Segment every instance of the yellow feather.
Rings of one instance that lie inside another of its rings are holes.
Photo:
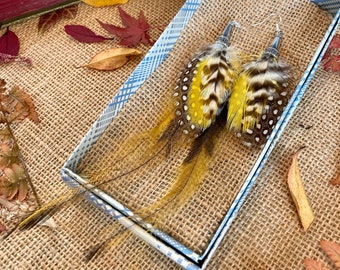
[[[209,58],[207,58],[199,64],[197,71],[197,74],[193,77],[191,86],[189,90],[188,97],[188,114],[191,118],[190,122],[195,125],[201,127],[202,129],[203,130],[210,126],[211,122],[211,119],[207,119],[204,115],[203,108],[203,100],[201,96],[201,84],[204,66],[205,68],[209,60]]]
[[[158,140],[167,132],[169,127],[171,127],[174,117],[174,113],[168,113],[160,122],[156,127],[131,136],[119,145],[119,149],[116,150],[114,154],[117,158],[115,159],[114,164],[104,168],[100,167],[101,164],[106,163],[106,160],[112,160],[112,152],[106,152],[102,154],[100,161],[87,166],[85,173],[90,183],[94,184],[98,184],[111,178],[113,174],[123,170],[127,165],[129,169],[134,166],[136,161],[140,164],[154,155],[165,143]],[[168,136],[172,135],[171,131]]]
[[[163,120],[161,120],[159,124],[154,128],[150,130],[149,135],[154,141],[158,140],[164,133],[170,125],[171,125],[174,118],[174,112],[173,114],[174,108],[169,114],[165,116]]]
[[[72,201],[71,199],[74,199],[78,197],[79,193],[79,189],[73,189],[60,196],[44,205],[42,207],[35,211],[21,222],[19,224],[17,228],[19,229],[28,228],[32,227],[40,222],[45,220],[49,215],[49,214],[57,208],[63,205],[64,203]]]
[[[202,144],[202,148],[197,155],[195,155],[189,162],[184,162],[181,166],[177,177],[165,195],[160,199],[150,206],[137,211],[137,214],[147,219],[157,213],[162,209],[166,209],[166,214],[170,214],[172,211],[176,211],[180,209],[194,194],[198,190],[200,185],[204,179],[205,172],[207,171],[209,165],[209,161],[211,157],[207,149]],[[212,140],[214,138],[207,138],[210,139]],[[210,140],[209,143],[213,143]]]
[[[241,129],[242,125],[242,120],[244,115],[244,111],[247,99],[248,83],[248,76],[246,73],[242,73],[244,74],[241,74],[236,83],[233,89],[231,96],[229,100],[228,121],[228,126],[232,129],[236,130],[237,131]]]

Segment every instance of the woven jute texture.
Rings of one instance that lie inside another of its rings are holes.
[[[172,94],[178,71],[184,63],[182,59],[188,58],[203,45],[200,41],[204,38],[212,43],[230,19],[236,20],[242,25],[250,25],[253,21],[257,22],[275,11],[270,3],[263,3],[260,10],[256,9],[254,4],[245,4],[241,7],[235,3],[230,3],[229,8],[234,12],[218,13],[211,19],[212,10],[225,6],[224,1],[215,2],[203,2],[200,8],[169,57],[153,76],[142,86],[86,157],[79,171],[89,177],[100,174],[102,180],[115,179],[103,188],[110,193],[119,201],[133,210],[143,209],[162,197],[176,177],[177,171],[181,165],[188,149],[181,140],[175,142],[176,146],[169,158],[164,158],[165,154],[159,155],[136,172],[126,175],[126,171],[132,170],[144,161],[150,158],[149,154],[143,159],[142,151],[147,151],[148,144],[143,141],[144,147],[137,143],[128,147],[123,143],[126,139],[150,128],[158,124],[159,120],[167,115],[168,99]],[[199,254],[203,253],[255,162],[259,153],[259,149],[252,149],[242,145],[234,135],[226,131],[218,139],[213,156],[210,161],[208,170],[204,177],[204,181],[193,197],[175,213],[168,214],[170,207],[177,207],[169,204],[151,220],[156,226]],[[306,68],[329,23],[327,17],[312,5],[280,3],[276,8],[277,12],[283,17],[282,30],[284,34],[284,38],[281,49],[282,58],[289,62],[293,67],[293,86],[295,86]],[[250,55],[258,53],[270,44],[275,34],[275,24],[279,19],[274,17],[270,22],[259,28],[248,27],[247,31],[235,30],[231,43]],[[317,21],[323,25],[315,29],[313,36],[300,35],[306,30],[306,22],[311,28]],[[244,21],[242,17],[241,9],[252,18],[252,22]],[[124,177],[117,179],[113,177],[123,173]],[[307,14],[302,12],[303,7],[309,10]],[[124,162],[118,162],[124,157]],[[123,148],[123,152],[118,149]]]
[[[320,67],[302,101],[227,235],[211,261],[209,269],[302,269],[301,261],[305,256],[329,261],[317,246],[320,239],[340,241],[340,199],[339,188],[331,186],[327,183],[339,173],[339,99],[337,95],[340,79],[339,74],[326,73]],[[27,122],[16,127],[15,132],[30,173],[41,199],[46,202],[67,190],[58,175],[59,169],[119,87],[140,60],[134,60],[116,72],[100,72],[73,68],[78,64],[86,62],[94,53],[111,45],[109,41],[103,44],[85,45],[70,40],[63,31],[62,23],[42,36],[35,29],[37,20],[11,27],[20,37],[22,43],[21,52],[33,59],[35,66],[31,69],[15,64],[0,67],[1,75],[10,85],[17,84],[26,89],[34,100],[42,122],[38,125]],[[310,61],[330,22],[330,17],[308,1],[262,1],[261,5],[253,1],[232,2],[207,0],[202,3],[166,60],[151,76],[132,98],[85,158],[79,169],[87,174],[114,169],[115,151],[127,137],[152,127],[166,110],[178,72],[189,58],[203,46],[214,41],[231,18],[248,28],[235,30],[232,39],[233,44],[249,54],[259,54],[273,39],[277,19],[273,17],[258,28],[249,27],[272,13],[279,13],[282,18],[281,28],[284,34],[280,55],[293,67],[295,85]],[[121,226],[91,205],[82,200],[54,216],[59,228],[55,230],[41,227],[15,234],[1,244],[0,266],[10,269],[179,269],[177,265],[135,237],[125,233],[114,245],[88,264],[84,263],[84,254],[89,247],[102,241],[115,232],[122,230]],[[232,134],[224,133],[220,137],[206,177],[198,191],[179,212],[158,220],[158,226],[184,244],[199,253],[204,250],[257,157],[259,151],[245,147]],[[133,209],[149,205],[163,194],[175,177],[176,171],[188,150],[179,143],[169,161],[164,161],[161,156],[134,174],[105,186],[115,197]],[[308,233],[303,232],[286,184],[288,165],[293,153],[302,145],[306,145],[299,158],[301,175],[317,218]],[[124,8],[136,16],[141,8],[153,26],[168,23],[184,1],[131,1]],[[90,26],[97,33],[106,34],[94,21],[95,17],[119,24],[116,8],[93,9],[81,4],[77,18],[71,22]],[[148,47],[139,46],[145,53]],[[133,158],[126,158],[133,165]]]

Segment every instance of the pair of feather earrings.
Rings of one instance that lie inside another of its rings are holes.
[[[129,175],[148,163],[151,167],[151,160],[164,150],[167,158],[170,154],[172,145],[184,135],[191,145],[188,153],[178,170],[176,178],[170,185],[164,196],[149,206],[135,211],[139,215],[147,219],[162,210],[177,210],[189,200],[198,189],[203,180],[211,158],[214,153],[215,142],[219,139],[219,134],[227,130],[232,131],[248,144],[261,145],[266,141],[279,117],[288,98],[289,66],[279,60],[279,48],[282,34],[278,26],[275,37],[271,45],[258,58],[246,63],[242,60],[241,53],[234,47],[230,45],[232,29],[239,24],[235,22],[230,22],[220,37],[211,45],[193,57],[182,71],[178,79],[173,96],[174,107],[172,113],[163,117],[155,128],[141,133],[127,140],[124,144],[129,145],[148,138],[149,146],[140,158],[134,159],[139,163],[134,164],[126,171],[111,179],[99,182],[91,181],[95,188],[114,180],[121,178],[128,181]],[[22,229],[31,227],[42,221],[46,220],[61,208],[71,203],[85,192],[91,192],[91,188],[83,186],[78,189],[76,188],[43,206],[17,226]],[[123,157],[119,162],[125,162]]]
[[[198,137],[214,123],[224,109],[228,110],[226,122],[226,128],[236,131],[238,136],[245,134],[244,138],[251,144],[260,145],[266,141],[280,114],[286,98],[289,79],[289,66],[279,59],[279,48],[282,34],[277,24],[276,35],[273,42],[262,54],[259,58],[242,65],[240,53],[237,49],[229,45],[232,27],[239,24],[231,21],[226,28],[223,35],[219,37],[215,43],[193,58],[184,70],[176,87],[174,97],[178,97],[176,114],[180,125],[184,125],[183,132],[188,133],[193,130]]]
[[[275,37],[273,41],[258,58],[246,63],[242,60],[241,51],[230,45],[231,33],[234,26],[239,26],[237,22],[232,21],[228,24],[223,33],[214,43],[192,58],[180,74],[173,96],[175,100],[175,116],[171,124],[164,125],[164,121],[160,126],[168,126],[164,132],[159,134],[159,138],[164,138],[164,134],[170,135],[170,140],[179,131],[191,137],[191,147],[179,170],[178,175],[166,194],[159,200],[139,213],[144,217],[166,208],[169,213],[169,204],[174,202],[176,211],[195,193],[204,179],[204,175],[207,170],[210,159],[214,152],[215,142],[218,138],[220,133],[226,130],[234,132],[246,145],[261,146],[266,142],[281,114],[288,99],[288,88],[290,79],[289,72],[290,67],[279,59],[279,50],[282,34],[277,23]]]

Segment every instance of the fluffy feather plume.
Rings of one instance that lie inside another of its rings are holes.
[[[197,138],[193,142],[189,152],[179,169],[178,175],[165,195],[160,199],[150,206],[139,211],[137,211],[138,215],[142,216],[147,218],[165,209],[167,215],[173,211],[179,210],[184,204],[188,202],[199,188],[203,181],[207,170],[209,166],[209,162],[214,152],[214,146],[220,135],[225,129],[227,109],[227,105],[222,108],[222,112],[217,117],[215,122]]]
[[[261,145],[266,141],[280,116],[288,98],[289,72],[289,66],[278,59],[278,47],[280,43],[281,36],[281,32],[278,32],[272,45],[266,49],[260,58],[255,61],[245,64],[231,95],[228,116],[228,124],[229,128],[236,131],[238,135],[243,137],[247,143]]]
[[[180,77],[176,86],[174,95],[175,99],[177,121],[182,128],[185,134],[192,134],[197,137],[212,124],[220,113],[223,107],[231,94],[233,88],[241,69],[240,56],[236,48],[229,46],[228,41],[222,37],[202,52],[194,57],[187,65]],[[231,28],[229,24],[227,34],[229,37]]]

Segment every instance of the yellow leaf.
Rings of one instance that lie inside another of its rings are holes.
[[[100,52],[93,57],[88,64],[87,64],[82,67],[86,67],[99,70],[113,70],[118,68],[124,65],[128,60],[128,56],[133,56],[140,55],[141,51],[135,49],[129,48],[113,48],[111,49],[105,50]]]
[[[108,6],[111,5],[124,4],[128,2],[128,0],[81,0],[85,3],[91,6],[98,7]]]
[[[298,158],[298,154],[302,148],[300,148],[294,155],[288,174],[288,186],[292,197],[294,202],[303,227],[306,232],[314,220],[314,215],[308,200],[302,181],[299,170],[297,158]]]

